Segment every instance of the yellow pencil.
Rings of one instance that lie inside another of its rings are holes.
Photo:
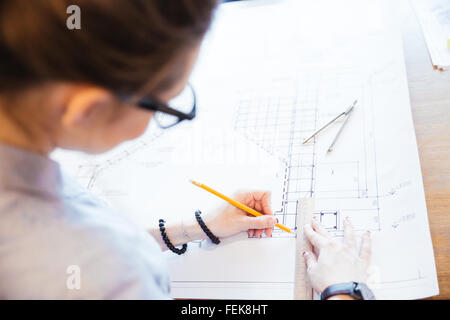
[[[254,216],[262,216],[263,214],[243,204],[224,195],[205,185],[201,183],[191,180],[191,183],[215,195],[231,204],[240,209]],[[281,224],[276,224],[277,227],[291,234],[291,230]]]

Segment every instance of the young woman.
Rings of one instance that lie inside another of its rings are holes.
[[[202,226],[192,213],[192,221],[162,223],[153,230],[143,231],[65,176],[48,156],[56,148],[78,150],[90,153],[101,153],[142,134],[154,116],[168,116],[175,120],[173,124],[194,117],[195,109],[186,111],[168,107],[170,101],[185,89],[203,37],[210,25],[216,0],[108,0],[2,0],[0,4],[0,298],[9,299],[81,298],[86,299],[170,299],[168,273],[161,251],[182,245],[189,239],[224,238],[246,230],[251,237],[270,236],[276,221],[270,209],[270,194],[261,190],[234,195],[238,200],[266,215],[255,218],[232,206],[225,206],[201,215]],[[81,29],[70,30],[67,26],[67,8],[74,3],[81,9]],[[326,235],[315,222],[307,234],[322,247],[332,242],[319,240]],[[81,274],[81,284],[74,289],[67,280],[71,269]],[[306,256],[314,271],[321,260],[311,253]],[[353,254],[344,261],[353,266],[360,255]],[[340,277],[332,277],[326,282],[321,281],[319,291],[331,281],[338,281]],[[344,271],[363,274],[352,267]]]

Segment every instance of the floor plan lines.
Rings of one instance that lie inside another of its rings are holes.
[[[315,217],[327,231],[336,231],[341,228],[340,227],[340,219],[339,212],[337,211],[320,211],[322,212],[315,213]]]
[[[295,81],[291,78],[277,79],[272,83],[266,83],[260,87],[254,86],[241,94],[241,99],[237,104],[234,129],[245,137],[259,146],[268,153],[277,157],[284,167],[284,183],[282,187],[283,193],[281,203],[276,205],[275,212],[284,225],[296,229],[296,205],[299,198],[314,197],[323,212],[340,212],[346,215],[336,214],[335,218],[339,220],[346,216],[354,217],[356,222],[363,228],[374,230],[380,230],[378,213],[379,206],[375,152],[371,114],[370,86],[362,78],[358,79],[354,70],[348,70],[348,74],[330,72],[324,75],[311,74],[305,75]],[[329,144],[339,125],[332,126],[304,146],[302,141],[333,116],[346,109],[355,99],[359,99],[355,113],[332,154],[327,154],[325,146]],[[355,199],[355,207],[351,208],[341,207],[339,203],[349,199]],[[347,97],[340,93],[343,88],[355,94]],[[338,232],[342,224],[338,220],[332,229]],[[287,236],[279,231],[278,236]]]

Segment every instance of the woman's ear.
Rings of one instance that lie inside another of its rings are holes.
[[[63,126],[70,128],[88,126],[93,123],[100,122],[106,118],[108,114],[107,109],[114,103],[114,99],[110,92],[101,88],[95,87],[84,87],[78,88],[69,93],[65,102],[65,106],[62,117],[62,122]]]

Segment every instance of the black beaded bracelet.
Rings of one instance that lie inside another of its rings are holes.
[[[212,242],[217,245],[220,244],[220,240],[208,229],[201,217],[201,211],[199,210],[198,209],[195,213],[196,220],[197,220],[200,226],[205,233]]]
[[[187,248],[187,244],[183,244],[181,249],[176,248],[170,241],[167,236],[164,225],[165,221],[162,219],[160,219],[159,222],[159,227],[161,234],[163,240],[167,247],[173,252],[179,255],[183,254],[186,252]]]

